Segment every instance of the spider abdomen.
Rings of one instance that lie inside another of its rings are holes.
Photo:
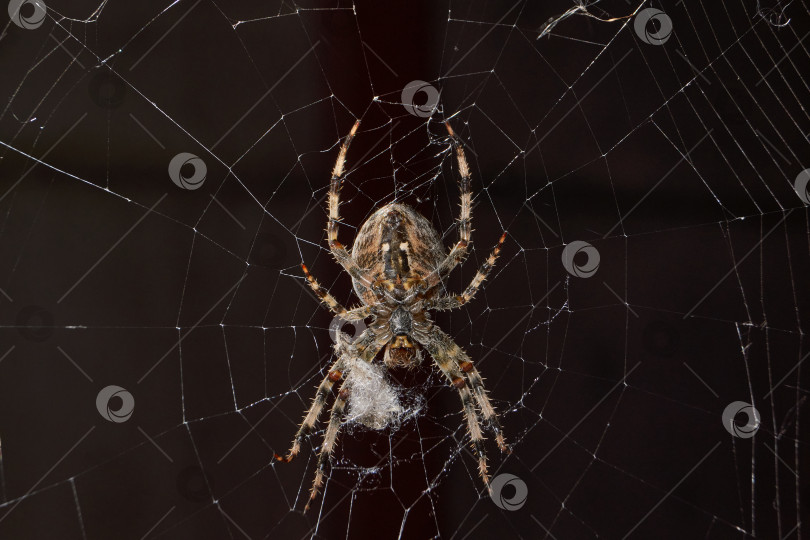
[[[390,203],[373,213],[361,227],[355,239],[351,253],[352,259],[374,279],[395,281],[399,279],[406,283],[410,280],[419,279],[427,275],[434,270],[447,255],[437,233],[429,221],[409,206],[398,203]],[[375,300],[374,295],[360,283],[354,280],[354,289],[365,304],[373,304]]]

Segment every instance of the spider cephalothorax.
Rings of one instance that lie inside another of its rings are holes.
[[[372,317],[371,323],[354,342],[339,331],[335,349],[337,358],[318,388],[314,399],[295,437],[292,447],[286,457],[276,456],[280,461],[289,461],[299,453],[302,438],[312,431],[334,384],[340,382],[319,456],[316,474],[306,509],[316,496],[323,482],[325,461],[332,453],[347,403],[351,398],[351,384],[344,384],[357,362],[371,363],[384,347],[383,363],[389,369],[399,367],[414,368],[422,362],[424,348],[460,396],[472,444],[479,461],[479,472],[487,486],[489,481],[482,432],[477,413],[493,432],[500,450],[507,451],[498,417],[488,398],[480,375],[467,354],[430,320],[429,310],[447,310],[460,307],[472,299],[494,265],[505,237],[505,233],[464,292],[459,295],[444,295],[444,282],[449,274],[466,256],[471,234],[471,207],[470,174],[462,146],[450,126],[446,126],[455,149],[461,178],[461,215],[459,221],[459,240],[448,254],[430,222],[410,207],[397,203],[391,203],[377,210],[360,228],[350,252],[336,240],[339,217],[339,196],[347,151],[359,125],[357,121],[342,146],[333,171],[329,196],[329,218],[327,228],[329,246],[338,263],[351,275],[355,291],[363,305],[349,311],[317,283],[304,264],[302,268],[310,286],[333,312],[346,321],[360,321]]]

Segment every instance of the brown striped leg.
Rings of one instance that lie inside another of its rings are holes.
[[[276,453],[275,457],[278,461],[289,462],[300,452],[301,442],[305,436],[312,432],[335,382],[342,379],[353,358],[368,362],[374,358],[390,337],[388,333],[378,334],[373,327],[369,327],[352,343],[348,335],[338,332],[338,338],[334,348],[338,358],[330,368],[329,372],[318,387],[312,404],[308,410],[294,438],[292,446],[285,458]]]
[[[456,358],[460,369],[467,374],[467,376],[473,389],[473,393],[478,403],[485,421],[495,434],[496,442],[501,452],[512,453],[506,444],[501,425],[496,412],[490,402],[485,389],[482,377],[463,350],[459,349],[463,355]]]
[[[438,328],[434,327],[429,333],[420,336],[422,343],[444,375],[448,378],[451,384],[458,392],[462,402],[465,417],[472,445],[479,462],[479,472],[485,484],[489,487],[489,480],[483,434],[478,419],[475,408],[474,399],[464,375],[450,353],[453,349],[448,346],[440,336],[445,334],[433,334]]]
[[[336,400],[330,412],[330,420],[319,453],[315,477],[310,492],[310,496],[303,512],[307,512],[311,504],[317,496],[323,484],[325,465],[326,461],[331,458],[339,431],[349,394],[348,389],[343,389],[343,383],[341,383]]]
[[[465,351],[460,347],[445,333],[434,325],[428,335],[428,339],[433,342],[436,350],[441,351],[437,354],[443,355],[452,360],[457,368],[466,375],[472,388],[472,392],[479,407],[485,423],[495,434],[496,442],[502,452],[511,452],[505,443],[503,431],[497,414],[488,397],[482,378]]]
[[[328,239],[331,242],[337,239],[338,222],[340,221],[339,212],[339,192],[342,186],[342,177],[345,170],[345,163],[348,150],[361,121],[357,120],[342,145],[336,162],[332,172],[328,204],[329,212],[329,219],[327,227]]]
[[[362,320],[368,317],[370,313],[370,307],[366,306],[362,306],[351,310],[348,310],[339,303],[327,290],[320,286],[316,279],[310,273],[306,265],[302,264],[302,268],[309,285],[322,302],[327,305],[330,310],[344,320],[349,321],[357,321]]]
[[[451,295],[438,298],[426,305],[426,309],[449,310],[458,308],[471,301],[493,268],[500,253],[502,244],[504,243],[506,236],[506,232],[504,232],[490,255],[477,272],[470,284],[461,295]]]
[[[471,239],[471,190],[470,186],[471,178],[469,168],[462,145],[449,123],[445,124],[456,151],[457,160],[461,179],[460,184],[461,208],[459,222],[459,240],[447,256],[434,271],[425,278],[429,287],[435,286],[447,276],[467,255],[467,249]]]
[[[310,498],[304,511],[308,510],[323,484],[325,461],[330,456],[334,448],[341,421],[348,398],[348,389],[342,388],[342,383],[330,414],[330,422],[325,434],[319,455],[316,474],[310,494]],[[350,362],[355,361],[371,362],[390,338],[390,334],[386,333],[377,334],[369,328],[353,343],[348,343],[348,336],[343,333],[335,348],[346,352],[342,357],[350,358],[347,364],[347,369],[351,369]]]
[[[375,343],[386,336],[378,337],[371,328],[366,328],[353,344],[348,336],[339,331],[337,342],[334,347],[338,358],[330,367],[329,372],[317,388],[315,397],[302,422],[294,438],[292,446],[285,458],[276,453],[275,457],[278,461],[289,462],[300,452],[300,445],[304,437],[313,431],[327,398],[335,382],[342,379],[348,365],[352,358],[357,357],[364,359],[371,355],[372,359],[380,349]]]
[[[347,152],[360,124],[358,119],[341,147],[337,160],[333,169],[328,198],[328,211],[329,215],[327,227],[327,237],[330,250],[337,261],[353,278],[370,287],[371,281],[351,257],[345,247],[337,240],[338,224],[341,219],[339,214],[340,198],[339,194],[342,184]]]
[[[286,456],[275,455],[276,460],[286,462],[290,462],[300,451],[301,442],[305,436],[313,431],[319,417],[326,402],[328,396],[335,382],[342,379],[347,357],[344,353],[333,363],[327,375],[318,386],[315,397],[302,422],[295,436],[291,447]]]

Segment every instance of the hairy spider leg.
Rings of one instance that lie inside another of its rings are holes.
[[[445,125],[455,150],[460,174],[460,187],[461,207],[459,221],[459,240],[442,262],[438,266],[435,270],[425,277],[428,287],[434,287],[449,275],[452,270],[466,258],[468,246],[471,240],[471,225],[472,221],[471,210],[471,175],[462,144],[448,122]]]
[[[315,293],[328,308],[334,313],[347,321],[359,321],[367,318],[370,314],[371,310],[370,306],[361,306],[348,310],[333,297],[325,288],[321,287],[317,281],[310,273],[306,265],[302,263],[301,266],[309,285]]]
[[[297,431],[290,449],[285,457],[275,454],[277,461],[290,462],[300,451],[301,440],[313,431],[334,383],[342,379],[351,359],[355,355],[365,359],[370,355],[370,351],[375,351],[371,358],[378,352],[379,348],[369,346],[376,342],[377,337],[373,329],[369,327],[361,334],[355,342],[351,344],[351,339],[345,334],[338,332],[339,338],[335,348],[338,358],[330,367],[328,373],[317,388],[316,394],[310,407]]]
[[[496,412],[490,401],[486,391],[482,377],[472,362],[468,354],[460,347],[445,333],[434,325],[428,333],[428,339],[433,342],[440,355],[451,359],[461,372],[465,374],[472,388],[472,392],[478,405],[485,423],[494,433],[499,449],[503,452],[509,452],[504,437],[502,428]]]
[[[425,309],[448,310],[455,309],[460,307],[472,300],[491,271],[494,267],[501,250],[501,247],[507,236],[505,231],[500,238],[497,244],[487,259],[479,269],[469,285],[461,295],[449,295],[437,298],[429,302],[425,305]]]
[[[476,413],[473,396],[469,389],[463,374],[451,353],[453,349],[445,345],[437,336],[442,334],[435,334],[436,327],[425,333],[415,333],[434,361],[453,387],[458,391],[462,404],[472,445],[479,462],[479,473],[489,489],[489,480],[483,434]]]
[[[321,382],[317,389],[315,397],[295,435],[292,445],[286,456],[275,454],[275,459],[286,463],[292,461],[300,451],[301,443],[302,439],[313,431],[334,383],[342,378],[346,363],[345,359],[347,355],[341,355],[330,367],[327,375]]]
[[[342,186],[347,152],[361,121],[357,120],[341,147],[337,160],[333,169],[328,198],[328,216],[327,232],[329,248],[338,263],[350,274],[352,278],[362,283],[367,287],[371,288],[371,281],[352,258],[344,246],[337,240],[338,224],[341,219],[339,213],[340,199],[339,194]]]
[[[344,379],[339,386],[336,400],[330,411],[330,419],[319,454],[314,481],[310,493],[310,497],[303,512],[306,512],[322,487],[326,460],[330,458],[335,446],[349,393],[348,389],[343,389]],[[369,328],[358,339],[359,346],[355,347],[346,334],[338,332],[339,338],[336,348],[344,352],[340,358],[347,358],[347,368],[351,370],[351,364],[354,360],[367,362],[371,362],[391,336],[381,331],[378,335]],[[344,376],[344,372],[332,377],[335,382]],[[319,408],[316,418],[321,413]],[[334,373],[330,371],[330,376]]]
[[[310,497],[304,508],[304,512],[308,511],[312,502],[315,500],[323,484],[325,465],[326,460],[331,457],[337,439],[349,394],[349,390],[343,388],[344,380],[338,389],[338,395],[330,411],[330,419],[318,457],[315,477],[310,492]]]

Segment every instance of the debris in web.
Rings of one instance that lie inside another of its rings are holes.
[[[405,409],[400,401],[398,394],[388,381],[382,365],[357,361],[350,371],[345,383],[350,393],[348,404],[348,421],[353,421],[375,430],[380,430],[389,426],[396,427]]]

